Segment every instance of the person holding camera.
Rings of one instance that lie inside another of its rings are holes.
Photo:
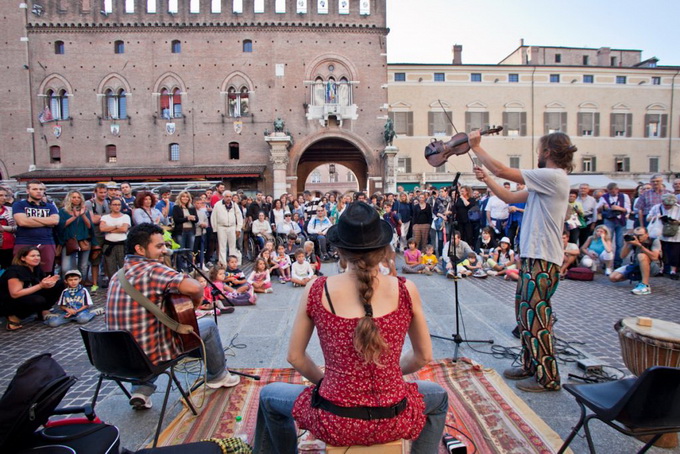
[[[617,183],[611,181],[607,186],[607,193],[602,196],[599,201],[596,209],[601,214],[604,225],[610,230],[615,245],[614,258],[614,267],[617,268],[621,266],[623,256],[621,254],[624,243],[623,237],[627,221],[627,216],[631,209],[630,199],[627,194],[620,192]]]
[[[680,204],[677,203],[676,195],[671,193],[667,193],[662,196],[662,203],[654,205],[647,216],[647,221],[650,222],[657,220],[661,221],[662,226],[659,238],[661,245],[664,264],[668,267],[669,277],[673,280],[678,280],[679,276],[677,271],[680,266]]]
[[[640,279],[641,281],[631,292],[636,295],[647,295],[651,294],[650,281],[650,276],[656,276],[660,270],[661,244],[658,238],[654,239],[649,236],[646,228],[641,226],[634,229],[633,232],[623,235],[624,245],[620,251],[620,259],[622,260],[632,252],[631,264],[617,268],[610,276],[611,282],[620,282],[626,280],[635,280]]]

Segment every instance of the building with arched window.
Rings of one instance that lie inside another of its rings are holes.
[[[2,139],[14,144],[11,160],[7,151],[0,151],[1,174],[60,182],[122,178],[127,180],[156,179],[228,179],[234,189],[258,189],[269,193],[300,192],[313,169],[331,160],[353,171],[362,190],[384,190],[386,163],[382,133],[386,118],[386,30],[386,0],[350,2],[348,8],[335,2],[249,0],[232,2],[195,0],[128,0],[122,1],[64,0],[44,3],[40,17],[15,7],[0,22],[22,44],[7,49],[8,67],[28,67],[29,82],[18,76],[6,102],[20,105],[9,122],[34,131],[19,140],[15,131],[2,129]]]

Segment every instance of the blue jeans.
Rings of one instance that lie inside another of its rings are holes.
[[[173,240],[181,246],[179,248],[188,249],[190,254],[194,253],[193,252],[195,236],[195,229],[185,230],[181,233],[173,235]],[[178,257],[177,265],[179,269],[186,271],[190,271],[188,264],[185,262],[188,260],[186,256],[182,255]]]
[[[212,318],[205,317],[198,320],[198,326],[200,335],[205,345],[205,350],[207,377],[208,381],[216,381],[224,377],[226,365],[222,343],[217,325]],[[146,396],[151,396],[156,388],[155,382],[155,378],[148,382],[141,382],[133,384],[131,391],[133,393],[140,393]]]
[[[63,325],[74,321],[79,324],[83,324],[87,323],[92,320],[95,316],[95,314],[86,309],[73,316],[66,318],[67,312],[59,309],[55,317],[49,317],[45,322],[45,324],[51,327],[55,327]]]
[[[620,267],[622,263],[622,258],[620,257],[620,253],[624,245],[623,236],[626,230],[626,226],[621,224],[615,220],[604,219],[604,225],[609,228],[612,235],[612,241],[615,245],[614,258],[614,268]]]
[[[62,276],[68,271],[76,269],[80,271],[83,281],[88,277],[89,259],[90,251],[78,251],[68,255],[66,251],[65,245],[62,249],[61,258],[61,272]],[[77,263],[77,269],[76,266],[76,261]]]
[[[257,454],[282,454],[297,453],[297,434],[292,413],[293,406],[296,399],[307,386],[285,383],[270,383],[262,389],[260,396],[253,452]],[[418,438],[412,442],[411,454],[429,454],[438,452],[441,437],[443,432],[448,406],[448,395],[442,387],[435,383],[427,381],[417,381],[419,392],[424,396],[426,420],[425,425]]]

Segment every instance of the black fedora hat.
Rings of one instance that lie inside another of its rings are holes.
[[[327,238],[330,243],[339,248],[351,250],[367,250],[380,248],[385,246],[391,242],[393,237],[393,230],[388,222],[380,218],[377,212],[374,208],[363,202],[353,202],[347,206],[345,211],[338,220],[337,224],[332,226],[328,231]]]

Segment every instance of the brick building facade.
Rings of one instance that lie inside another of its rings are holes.
[[[362,189],[381,189],[385,165],[382,136],[387,98],[386,29],[385,0],[337,1],[305,0],[34,0],[20,6],[6,6],[1,26],[6,44],[3,78],[8,91],[0,112],[0,157],[2,177],[39,178],[45,181],[94,181],[106,179],[173,179],[228,178],[233,188],[257,189],[269,192],[300,192],[308,175],[320,164],[337,162],[353,170]],[[274,122],[280,118],[284,124],[275,132]]]

